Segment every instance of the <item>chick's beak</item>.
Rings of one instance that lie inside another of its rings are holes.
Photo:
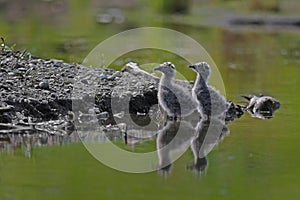
[[[153,69],[155,71],[161,71],[161,68],[163,67],[159,66]]]
[[[195,69],[195,67],[196,66],[192,65],[187,66],[192,69]]]

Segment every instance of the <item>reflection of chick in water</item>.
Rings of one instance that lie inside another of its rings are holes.
[[[188,167],[198,173],[200,173],[204,172],[208,165],[208,161],[206,157],[209,153],[223,138],[228,132],[228,128],[225,126],[225,122],[222,120],[214,118],[209,119],[211,120],[203,120],[199,121],[197,125],[195,130],[196,136],[192,139],[191,144],[191,148],[194,155],[194,163]]]
[[[178,153],[182,153],[189,147],[191,139],[193,138],[195,131],[191,124],[185,121],[168,121],[166,125],[158,132],[156,144],[157,146],[157,150],[159,161],[159,165],[158,170],[161,174],[166,175],[171,171],[172,166],[172,162],[176,160],[176,158],[172,157],[171,153],[178,152]]]

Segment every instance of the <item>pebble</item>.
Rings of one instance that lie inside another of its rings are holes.
[[[6,69],[2,68],[0,68],[0,72],[7,72]]]
[[[85,79],[84,79],[80,81],[84,84],[88,84],[88,81]]]
[[[155,86],[153,85],[151,85],[147,88],[151,89],[155,89]]]
[[[14,80],[6,80],[5,82],[12,85],[14,84]]]
[[[27,70],[27,69],[22,67],[17,69],[22,72],[28,71]]]
[[[35,66],[34,62],[32,60],[31,63],[30,62],[28,66],[31,68],[34,68]]]
[[[49,83],[47,81],[43,81],[39,83],[39,87],[42,89],[47,90],[49,89]]]
[[[70,93],[71,90],[69,89],[65,89],[64,92],[66,93]]]
[[[48,104],[48,101],[46,100],[42,100],[41,103],[44,104]]]
[[[113,81],[115,80],[115,76],[110,76],[106,78],[108,79],[106,80]]]
[[[51,93],[49,97],[53,99],[57,98],[57,95],[55,93]]]
[[[102,80],[108,80],[108,79],[105,75],[101,75],[99,79]]]

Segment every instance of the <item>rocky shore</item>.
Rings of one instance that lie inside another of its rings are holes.
[[[141,124],[149,122],[150,119],[148,115],[150,108],[157,105],[157,85],[159,78],[152,75],[142,70],[134,63],[128,63],[121,71],[117,71],[106,68],[90,68],[77,64],[70,64],[60,60],[50,59],[43,59],[33,56],[29,53],[23,52],[13,51],[3,46],[0,53],[0,135],[23,133],[32,133],[41,132],[54,135],[69,135],[76,129],[75,122],[88,121],[94,119],[104,125],[117,125],[115,119],[118,119],[125,115],[130,115],[132,119]],[[241,107],[232,103],[231,109],[227,112],[227,121],[231,121],[243,114]],[[191,83],[184,81],[178,81],[178,83],[190,88],[192,87]]]
[[[154,138],[157,133],[158,127],[164,126],[163,115],[158,106],[157,89],[159,78],[142,70],[136,63],[129,62],[119,71],[107,68],[91,68],[78,64],[70,64],[61,60],[37,58],[29,53],[14,51],[3,45],[0,54],[0,149],[13,150],[17,147],[25,147],[25,156],[31,156],[31,146],[38,146],[69,143],[83,141],[96,141],[103,142],[107,140],[123,140],[127,144],[135,144]],[[254,117],[265,119],[273,118],[273,114],[280,106],[279,101],[269,96],[244,96],[249,101],[247,105],[238,105],[230,101],[225,120],[226,124],[230,123],[243,115],[246,110]],[[199,114],[195,113],[184,119],[194,125],[199,122]],[[189,89],[194,85],[190,82],[176,79],[177,83]]]
[[[68,111],[72,111],[72,101],[81,101],[81,104],[88,101],[89,98],[94,98],[96,113],[111,112],[110,103],[112,98],[118,98],[118,101],[126,96],[131,96],[129,113],[144,113],[148,111],[150,106],[158,103],[156,98],[157,92],[155,85],[156,81],[143,79],[143,83],[139,77],[126,72],[117,72],[111,69],[103,68],[93,69],[95,68],[88,68],[78,64],[69,64],[62,61],[53,59],[47,60],[34,57],[27,53],[8,51],[1,50],[0,55],[0,123],[10,123],[14,124],[27,123],[35,123],[61,119],[68,115]],[[97,89],[94,91],[89,90],[91,85]],[[82,112],[88,113],[88,110],[81,109]],[[76,86],[76,92],[74,89],[74,83]],[[92,80],[98,80],[96,81],[89,82]],[[91,108],[87,105],[86,108]],[[107,123],[113,123],[112,121]]]

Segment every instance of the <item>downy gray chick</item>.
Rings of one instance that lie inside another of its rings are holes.
[[[190,65],[189,68],[190,68],[197,72],[197,76],[192,90],[192,94],[193,98],[197,100],[198,104],[197,108],[202,118],[207,119],[211,118],[212,117],[225,117],[225,113],[228,107],[228,104],[226,100],[223,95],[219,94],[221,93],[213,87],[209,85],[208,84],[208,80],[211,73],[211,70],[209,65],[205,62],[200,62],[193,65]]]
[[[174,79],[176,74],[176,70],[174,65],[170,62],[164,62],[158,67],[153,70],[160,71],[162,74],[159,84],[158,89],[158,101],[161,107],[166,111],[168,115],[173,117],[175,120],[179,117],[184,117],[189,115],[197,108],[197,103],[192,97],[189,90],[182,87],[174,82]]]

